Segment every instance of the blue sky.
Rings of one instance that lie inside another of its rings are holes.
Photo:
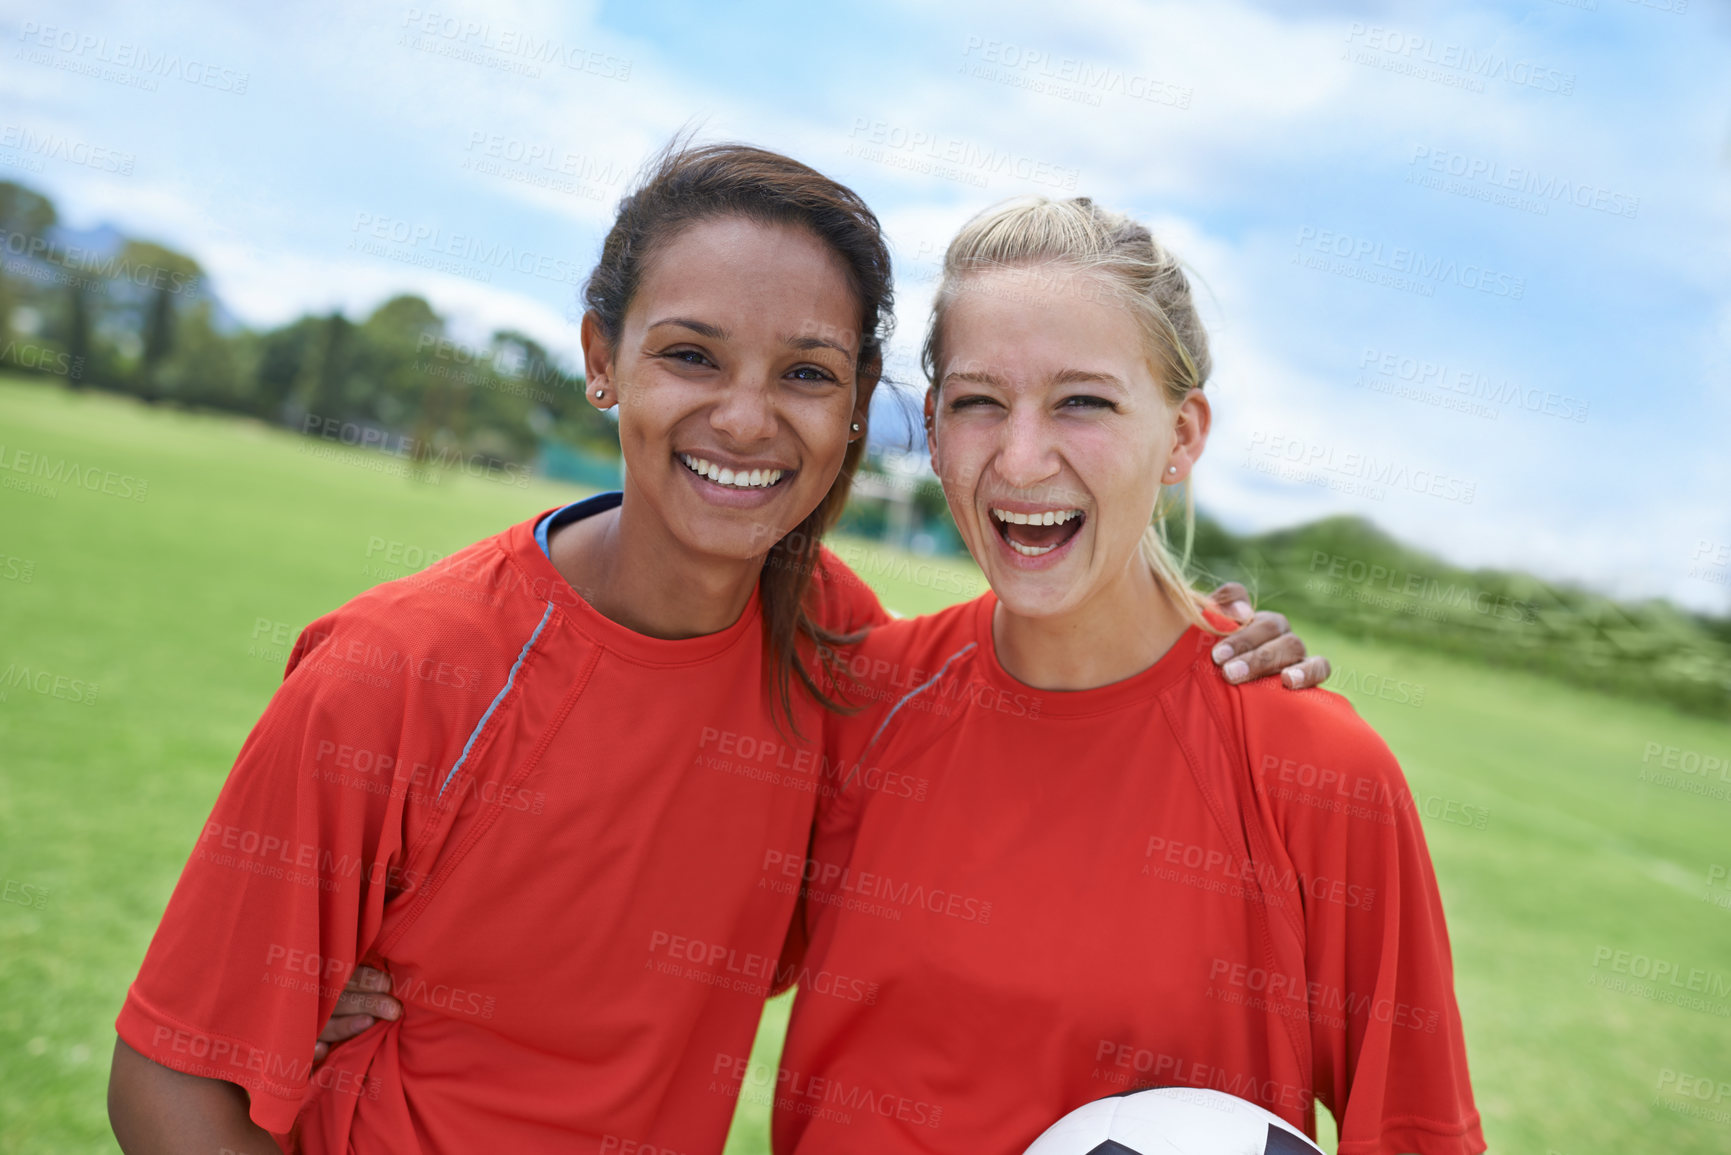
[[[109,223],[193,253],[236,315],[260,325],[335,306],[359,315],[396,291],[421,291],[471,336],[516,325],[575,358],[572,302],[630,172],[680,127],[783,149],[856,187],[882,215],[899,258],[900,330],[892,365],[911,381],[938,252],[968,215],[1008,195],[1087,195],[1143,218],[1197,270],[1215,345],[1215,432],[1197,482],[1202,504],[1243,531],[1352,511],[1463,564],[1506,565],[1715,610],[1731,601],[1731,10],[1702,0],[1535,0],[1497,5],[1047,3],[711,6],[693,3],[397,5],[52,4],[0,3],[0,146],[0,175],[48,190],[74,227]],[[508,248],[525,271],[485,259]]]

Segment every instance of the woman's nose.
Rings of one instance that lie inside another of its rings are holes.
[[[995,465],[1000,475],[1009,485],[1023,489],[1030,488],[1053,477],[1058,471],[1058,454],[1049,428],[1037,413],[1011,413],[1003,427],[1004,439]]]
[[[726,385],[723,395],[712,411],[710,419],[712,427],[737,443],[751,443],[764,440],[773,435],[776,423],[772,391],[769,384],[748,375],[737,375]]]

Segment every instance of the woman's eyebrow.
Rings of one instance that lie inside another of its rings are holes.
[[[790,347],[800,350],[808,350],[821,347],[832,349],[846,356],[852,357],[853,351],[836,342],[822,338],[808,335],[788,338],[786,342]]]
[[[1051,382],[1058,385],[1075,384],[1102,384],[1124,389],[1124,382],[1115,375],[1103,372],[1075,369],[1064,369],[1052,375]]]
[[[731,340],[732,334],[726,329],[710,323],[687,317],[671,317],[657,320],[648,325],[648,330],[666,326],[680,327],[712,340],[723,341]],[[786,338],[786,344],[795,349],[808,350],[821,347],[833,349],[845,356],[852,356],[852,351],[839,343],[819,337],[809,335]]]
[[[649,330],[669,325],[681,327],[713,340],[726,341],[731,337],[728,331],[718,326],[694,319],[681,317],[659,319],[648,326]]]
[[[959,370],[944,374],[943,380],[945,383],[954,382],[981,384],[996,387],[1002,387],[1002,381],[997,377],[989,372],[981,370]]]

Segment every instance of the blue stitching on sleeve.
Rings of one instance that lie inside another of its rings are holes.
[[[512,687],[516,675],[541,634],[554,609],[554,603],[550,600],[539,623],[524,645],[508,674],[506,682],[489,706],[469,736],[458,759],[442,784],[439,793],[440,798],[466,760],[475,741],[500,703]]]

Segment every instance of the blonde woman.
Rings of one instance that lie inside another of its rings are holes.
[[[1399,767],[1377,734],[1337,695],[1223,684],[1209,661],[1223,623],[1189,587],[1157,528],[1164,491],[1192,477],[1210,434],[1209,348],[1181,267],[1142,225],[1079,199],[1009,203],[972,220],[949,247],[926,349],[930,451],[957,525],[993,588],[978,599],[934,615],[882,626],[841,658],[867,710],[825,728],[830,757],[854,770],[846,794],[822,805],[812,853],[781,858],[805,884],[801,973],[860,981],[871,998],[847,1001],[800,990],[782,1059],[773,1137],[779,1155],[843,1152],[1018,1152],[1061,1115],[1090,1100],[1143,1085],[1216,1087],[1259,1103],[1313,1135],[1318,1098],[1338,1120],[1343,1154],[1469,1155],[1485,1148],[1471,1094],[1444,917],[1422,831]],[[915,798],[871,786],[906,779],[927,784]]]

